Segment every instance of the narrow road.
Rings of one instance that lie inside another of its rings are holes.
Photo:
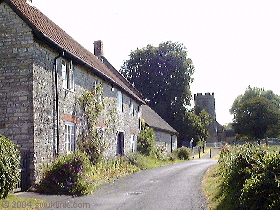
[[[67,202],[71,205],[81,206],[83,204],[90,204],[90,209],[134,209],[157,209],[161,210],[170,209],[181,209],[188,210],[207,209],[205,200],[202,194],[201,187],[201,180],[206,170],[211,166],[217,163],[217,160],[209,159],[202,159],[198,160],[193,160],[182,163],[170,165],[155,169],[144,171],[130,175],[124,178],[108,184],[101,186],[93,195],[67,199]]]

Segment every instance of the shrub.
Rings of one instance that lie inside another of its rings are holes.
[[[240,198],[242,206],[252,209],[280,209],[280,157],[278,152],[272,152],[264,155],[262,160],[259,161],[261,162],[257,167],[253,167],[252,174],[250,178],[245,181],[242,191],[241,198]]]
[[[62,156],[56,159],[44,172],[44,176],[37,187],[38,191],[49,194],[61,194],[78,195],[82,195],[89,194],[93,190],[91,184],[90,175],[90,171],[93,170],[88,157],[85,153],[77,152],[76,153]]]
[[[100,138],[97,134],[92,132],[92,134],[87,135],[87,136],[77,142],[78,146],[78,148],[81,152],[85,152],[88,156],[90,160],[93,165],[97,164],[101,159],[104,151],[106,147],[105,142],[102,138]]]
[[[155,134],[152,128],[146,127],[148,126],[142,125],[143,128],[138,137],[137,148],[138,151],[142,154],[147,156],[152,155],[153,155],[156,153],[155,142]]]
[[[221,176],[222,182],[221,190],[225,200],[239,209],[274,209],[279,208],[280,202],[279,196],[280,194],[280,184],[279,180],[280,174],[280,161],[279,154],[275,152],[270,152],[266,147],[250,144],[246,144],[241,146],[237,146],[230,148],[224,148],[221,153],[219,160],[219,172]]]
[[[188,160],[190,156],[191,150],[188,148],[183,146],[183,147],[178,148],[174,151],[178,158],[178,159],[183,160]]]
[[[15,147],[16,145],[12,143],[10,139],[7,138],[2,135],[0,135],[0,199],[6,198],[7,197],[9,192],[12,191],[16,183],[19,182],[20,178],[19,174],[20,158],[19,152]]]

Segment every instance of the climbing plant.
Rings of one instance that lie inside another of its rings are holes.
[[[92,163],[95,164],[100,160],[105,149],[109,147],[108,142],[104,139],[115,132],[116,122],[116,105],[111,99],[103,97],[103,88],[101,83],[95,86],[93,91],[86,91],[80,99],[83,108],[85,118],[87,122],[88,128],[88,132],[82,135],[82,138],[77,142],[79,150],[87,153]],[[104,122],[106,129],[97,129],[96,125],[102,117],[104,118]]]

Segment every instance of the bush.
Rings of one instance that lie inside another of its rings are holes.
[[[92,169],[88,156],[85,153],[77,152],[76,153],[62,156],[55,160],[44,172],[44,176],[43,178],[37,187],[38,191],[49,194],[60,194],[79,195],[83,195],[91,193],[93,189],[91,184],[90,173]]]
[[[271,152],[266,147],[250,144],[246,144],[241,146],[223,148],[219,160],[219,172],[222,178],[221,183],[222,181],[221,191],[227,201],[238,209],[277,209],[280,205],[280,180],[279,182],[280,174],[280,158],[278,152]]]
[[[251,177],[245,181],[242,191],[241,197],[240,198],[242,206],[252,209],[280,209],[280,157],[278,152],[272,152],[264,155],[258,166],[253,167]]]
[[[11,142],[12,141],[2,135],[0,135],[0,199],[3,199],[7,197],[9,192],[12,191],[16,183],[19,182],[20,178],[19,168],[20,164],[20,157],[19,152],[15,147],[16,145]]]
[[[147,156],[154,155],[155,155],[156,151],[155,144],[155,134],[152,128],[146,127],[148,126],[143,125],[143,129],[140,133],[138,137],[137,148],[138,151],[142,154]]]
[[[183,146],[183,147],[178,148],[175,150],[174,151],[175,154],[177,155],[178,159],[183,160],[188,160],[190,156],[191,150],[188,148]]]
[[[102,158],[102,156],[106,146],[105,143],[105,141],[99,137],[98,137],[97,133],[93,133],[92,131],[92,134],[90,134],[85,137],[77,142],[78,146],[78,148],[81,152],[85,152],[88,156],[90,160],[90,162],[94,165],[98,163]]]

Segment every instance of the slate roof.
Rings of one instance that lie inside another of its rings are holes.
[[[145,103],[140,95],[138,95],[138,92],[132,89],[130,84],[124,80],[122,80],[101,62],[94,54],[87,50],[70,36],[62,29],[36,8],[26,3],[26,0],[1,0],[7,3],[31,28],[36,37],[53,47],[60,51],[64,50],[69,57],[73,57],[78,61],[76,62],[81,62],[85,65],[91,67],[96,74],[100,75],[104,78],[109,82],[117,86],[122,89],[128,94],[141,103]]]
[[[173,128],[163,119],[152,109],[147,105],[143,105],[142,108],[142,117],[148,125],[150,127],[154,129],[154,130],[161,131],[173,134],[177,134],[178,132]]]

